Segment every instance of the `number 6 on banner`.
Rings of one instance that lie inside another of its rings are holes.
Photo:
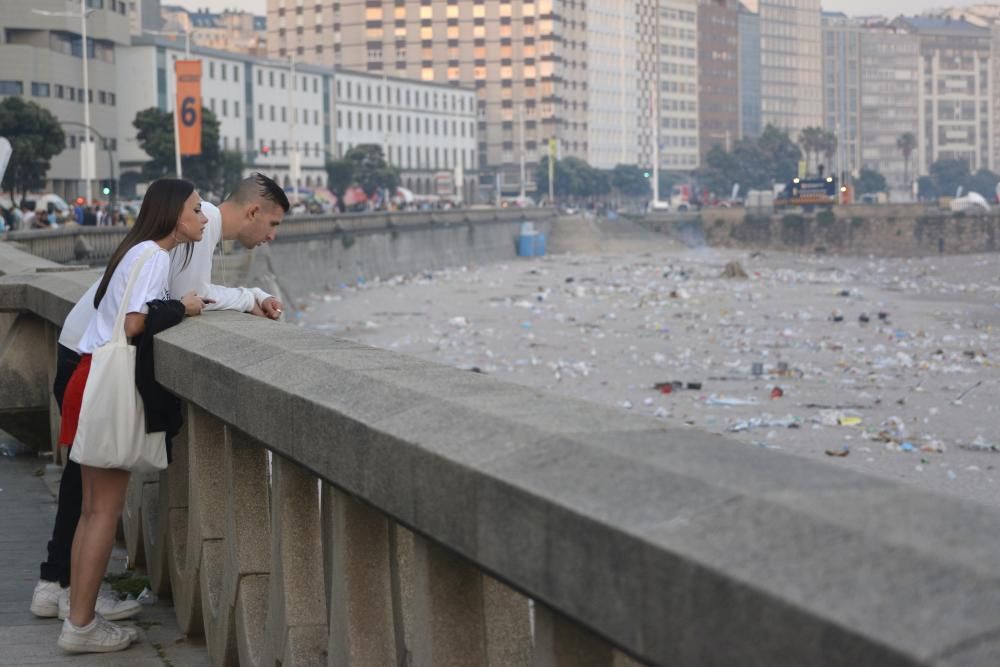
[[[178,112],[178,123],[180,154],[184,156],[193,156],[202,154],[201,138],[202,130],[201,82],[201,60],[178,60],[176,64],[176,108]]]
[[[198,119],[198,117],[195,98],[190,96],[185,97],[181,105],[181,114],[180,119],[182,124],[187,127],[190,127],[194,125]]]

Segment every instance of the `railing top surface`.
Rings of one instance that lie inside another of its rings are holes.
[[[664,427],[658,422],[324,335],[235,313],[210,313],[160,334],[156,350],[157,376],[169,389],[299,464],[646,660],[662,664],[1000,665],[1000,577],[994,563],[1000,543],[1000,514],[992,508],[783,454],[764,451],[699,431]],[[29,309],[53,321],[89,284],[74,274],[22,275],[0,279],[0,309]]]
[[[405,225],[434,221],[443,222],[474,222],[532,220],[541,220],[555,217],[558,213],[550,208],[514,208],[458,209],[423,211],[402,211],[340,214],[334,215],[304,215],[286,216],[281,224],[288,229],[318,223],[340,224],[345,227],[384,226],[388,220]],[[33,229],[7,232],[6,238],[10,241],[27,241],[85,235],[119,235],[126,231],[124,227],[102,227],[70,225],[54,229]]]

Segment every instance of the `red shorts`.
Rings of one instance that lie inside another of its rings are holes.
[[[84,391],[91,364],[92,355],[86,354],[81,356],[80,361],[67,384],[63,400],[59,444],[64,446],[71,447],[76,435]]]

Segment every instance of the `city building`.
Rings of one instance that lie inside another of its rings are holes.
[[[33,10],[60,12],[79,11],[79,4],[70,5],[62,0],[38,0],[28,3],[17,0],[0,0],[0,14],[3,18],[3,28],[0,32],[0,97],[19,96],[40,105],[56,116],[66,133],[66,148],[52,159],[45,189],[69,199],[85,194],[83,154],[91,155],[94,168],[91,195],[97,197],[99,180],[111,178],[118,141],[118,107],[120,99],[116,70],[123,60],[122,49],[129,37],[128,6],[120,0],[108,0],[92,4],[93,11],[87,20],[87,45],[83,44],[80,18],[42,15]],[[85,150],[85,101],[89,102],[92,149]],[[83,57],[85,47],[89,61],[89,91],[83,85]]]
[[[740,5],[737,0],[699,0],[697,25],[699,94],[698,105],[699,144],[702,165],[708,152],[717,145],[728,151],[740,136],[740,60],[739,27]]]
[[[635,107],[638,81],[637,65],[638,53],[635,3],[621,0],[590,0],[587,4],[587,69],[588,153],[586,159],[591,166],[608,170],[618,164],[634,164],[636,159],[636,133],[637,111]]]
[[[360,144],[382,145],[390,163],[401,170],[403,185],[418,194],[442,194],[442,183],[457,184],[465,202],[475,201],[477,182],[475,93],[471,90],[365,72],[353,72],[306,64],[293,63],[195,47],[191,56],[202,61],[202,105],[213,111],[220,123],[220,148],[243,153],[246,171],[261,171],[285,186],[317,187],[326,184],[325,164]],[[141,179],[140,168],[149,158],[139,147],[132,121],[139,111],[151,107],[173,112],[175,96],[173,62],[184,57],[184,44],[161,36],[149,35],[134,39],[120,60],[118,75],[122,93],[119,100],[120,148],[123,191],[127,192]],[[297,150],[301,174],[296,182],[293,156]]]
[[[806,127],[818,127],[822,125],[822,60],[821,51],[820,0],[760,0],[759,5],[761,56],[761,121],[764,126],[770,124],[788,131],[793,140],[797,140],[800,131]]]
[[[654,117],[653,113],[655,96],[654,92],[659,86],[660,69],[659,48],[659,12],[658,8],[659,0],[636,0],[635,6],[636,16],[636,40],[637,44],[636,83],[637,89],[634,110],[636,117],[637,163],[645,168],[649,168],[653,166]]]
[[[266,17],[243,11],[227,10],[220,13],[213,13],[206,10],[190,11],[186,8],[175,5],[165,5],[160,9],[163,22],[162,32],[190,33],[191,43],[211,49],[263,56],[267,56],[266,41]]]
[[[659,0],[659,50],[660,86],[659,106],[660,128],[660,167],[670,171],[689,171],[698,167],[700,163],[699,142],[699,120],[698,101],[699,95],[697,18],[698,0]]]
[[[925,12],[924,16],[963,21],[979,27],[987,27],[1000,22],[1000,5],[993,3],[984,3],[953,7]]]
[[[861,162],[861,125],[862,101],[861,88],[863,76],[872,76],[871,72],[862,72],[862,25],[841,13],[824,13],[822,18],[823,62],[823,127],[837,136],[837,150],[834,156],[821,156],[819,164],[824,164],[827,172],[843,177],[844,172],[857,169]]]
[[[304,6],[291,0],[268,0],[268,47],[271,57],[282,58],[293,55],[300,61],[392,75],[428,82],[474,88],[477,98],[479,168],[484,170],[484,183],[490,191],[497,179],[504,194],[517,194],[520,189],[520,157],[523,144],[530,173],[539,159],[548,152],[549,139],[556,139],[559,157],[573,156],[586,159],[590,156],[588,115],[590,73],[586,48],[588,10],[583,2],[558,3],[551,0],[511,0],[507,2],[432,0],[405,3],[394,0],[353,0]],[[520,108],[524,119],[521,133]]]
[[[1000,21],[990,24],[990,29],[992,49],[992,83],[993,87],[992,104],[992,117],[1000,120]],[[994,119],[992,140],[993,146],[993,164],[995,168],[1000,168],[1000,123]]]
[[[127,0],[127,14],[129,18],[129,27],[131,35],[139,35],[148,30],[159,30],[162,28],[161,5],[160,0]]]
[[[740,138],[752,138],[758,136],[762,130],[761,115],[761,53],[760,18],[758,13],[741,4],[738,16],[739,70],[738,82],[739,98],[739,120]]]
[[[972,172],[982,169],[994,169],[994,154],[995,130],[992,112],[995,108],[994,79],[991,70],[991,30],[964,21],[929,17],[901,17],[892,22],[894,26],[919,37],[920,55],[918,62],[920,101],[918,109],[919,147],[917,164],[919,173],[926,173],[931,164],[940,159],[966,160]]]
[[[900,198],[909,199],[912,194],[912,184],[921,172],[918,157],[921,138],[919,111],[921,95],[918,69],[920,46],[918,37],[885,25],[869,25],[861,35],[861,106],[860,129],[861,167],[877,171],[885,177],[892,193],[896,192]],[[907,132],[913,133],[917,140],[917,148],[907,161],[897,144],[900,137]],[[854,164],[847,164],[852,173],[856,168]]]

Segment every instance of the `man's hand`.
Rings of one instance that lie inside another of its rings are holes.
[[[278,320],[281,316],[283,312],[283,305],[276,297],[269,297],[260,303],[259,306],[262,315],[273,320]]]

